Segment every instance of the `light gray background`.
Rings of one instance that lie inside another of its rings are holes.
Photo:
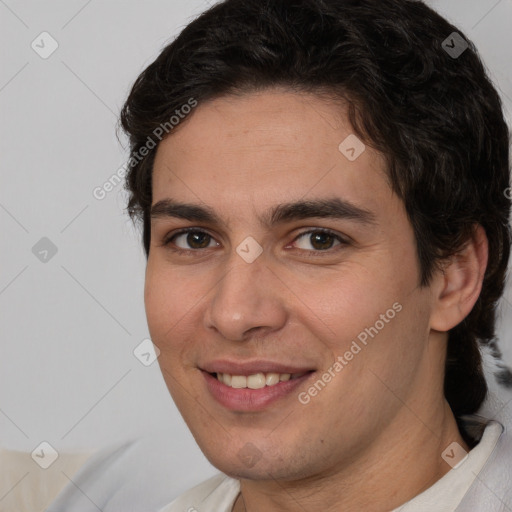
[[[0,263],[0,310],[1,342],[0,373],[0,444],[8,448],[32,451],[43,439],[59,450],[93,449],[150,432],[168,431],[187,458],[183,467],[206,473],[210,470],[171,400],[156,363],[146,368],[132,352],[148,335],[143,304],[144,257],[139,235],[123,210],[126,198],[121,185],[100,201],[93,197],[92,189],[103,184],[127,159],[127,151],[116,140],[115,131],[118,113],[134,80],[172,37],[209,4],[204,0],[153,0],[141,2],[88,0],[44,1],[0,0],[0,47],[3,51],[0,72],[0,218],[1,240]],[[441,0],[429,2],[467,34],[477,45],[502,94],[510,121],[512,90],[512,0]],[[512,292],[510,286],[502,306],[502,346],[507,362],[512,363]],[[48,31],[60,46],[48,59],[42,59],[30,46],[42,31]],[[31,249],[42,237],[48,237],[59,250],[46,264],[38,260]]]

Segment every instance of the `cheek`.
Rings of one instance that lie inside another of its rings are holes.
[[[413,264],[407,267],[390,252],[378,259],[377,264],[364,259],[345,267],[339,275],[333,277],[328,286],[307,295],[309,304],[315,304],[316,315],[310,315],[317,336],[328,333],[328,345],[335,356],[344,355],[348,352],[357,352],[357,355],[347,354],[348,358],[356,359],[365,366],[387,372],[387,368],[394,368],[402,362],[414,362],[422,349],[419,342],[428,336],[428,317],[429,313],[428,298],[417,286],[417,269]],[[350,364],[354,368],[360,366]]]
[[[180,396],[183,390],[178,382],[192,379],[191,371],[195,371],[198,346],[202,337],[200,332],[202,317],[206,301],[211,297],[210,293],[212,284],[200,276],[192,276],[193,272],[184,272],[172,267],[164,261],[158,261],[148,262],[144,292],[144,299],[148,326],[152,341],[160,350],[158,361],[170,392],[179,405],[188,398]],[[194,391],[189,389],[189,394]]]
[[[361,332],[379,322],[378,326],[381,327],[380,315],[385,315],[385,320],[392,319],[397,315],[392,305],[403,300],[412,287],[412,283],[400,280],[403,276],[396,275],[384,262],[373,271],[367,262],[356,263],[345,265],[340,271],[323,282],[322,286],[310,286],[314,283],[293,289],[297,295],[304,298],[305,305],[304,314],[332,337],[346,342],[354,338]]]
[[[159,346],[160,350],[167,350],[171,348],[169,340],[179,340],[175,333],[186,324],[186,315],[192,310],[195,303],[190,281],[180,280],[176,272],[172,272],[152,262],[148,262],[145,281],[144,294],[144,301],[148,325],[153,341]]]
[[[154,342],[158,342],[158,339],[161,335],[165,327],[170,328],[169,319],[168,315],[173,311],[170,301],[173,295],[169,293],[169,288],[162,279],[158,279],[156,273],[148,268],[146,275],[144,293],[144,301],[147,320],[149,329],[151,333]]]
[[[171,395],[177,406],[182,410],[188,407],[190,398],[189,394],[183,394],[183,387],[178,383],[183,381],[184,375],[188,369],[186,358],[187,337],[183,330],[187,327],[187,314],[192,307],[189,303],[190,290],[186,293],[185,285],[176,276],[174,271],[171,276],[169,271],[152,263],[148,263],[144,292],[144,300],[148,327],[152,341],[160,350],[158,361],[164,380]]]
[[[387,309],[383,309],[375,319],[362,332],[366,343],[362,352],[366,369],[371,371],[373,395],[378,397],[380,393],[405,397],[412,384],[417,376],[428,346],[430,308],[428,294],[417,288],[413,293],[404,293],[395,296],[396,300]]]

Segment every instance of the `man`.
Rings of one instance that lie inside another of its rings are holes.
[[[150,334],[160,353],[159,362],[170,393],[203,453],[221,473],[162,508],[163,512],[321,511],[512,511],[512,445],[508,431],[501,423],[476,415],[487,394],[479,345],[495,349],[495,306],[502,293],[510,249],[509,136],[497,92],[488,79],[474,47],[462,33],[421,2],[405,0],[226,0],[209,9],[187,27],[137,79],[120,117],[131,142],[128,211],[142,222],[147,263],[145,301]]]
[[[497,97],[469,40],[420,1],[227,0],[211,8],[186,28],[139,77],[123,109],[122,119],[134,156],[156,135],[159,147],[132,166],[128,179],[130,214],[143,220],[147,265],[145,299],[149,330],[161,353],[159,362],[170,392],[203,453],[224,475],[207,481],[163,510],[267,511],[332,510],[505,510],[512,505],[512,481],[495,494],[492,481],[481,481],[482,468],[506,450],[510,470],[511,443],[498,422],[486,422],[484,434],[472,432],[462,417],[477,412],[487,392],[477,345],[493,342],[495,301],[501,296],[510,247],[508,133]]]

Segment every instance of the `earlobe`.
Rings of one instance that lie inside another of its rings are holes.
[[[488,260],[488,241],[485,231],[481,225],[476,225],[471,238],[460,252],[450,258],[436,278],[438,284],[433,289],[435,294],[431,318],[431,329],[445,332],[456,326],[470,313],[480,294]]]

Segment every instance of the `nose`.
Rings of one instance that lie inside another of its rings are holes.
[[[286,288],[267,265],[263,254],[251,263],[244,262],[235,252],[228,268],[224,269],[224,277],[217,283],[205,314],[205,328],[215,330],[224,338],[233,341],[244,341],[253,335],[276,331],[284,326],[287,316],[284,294]]]

